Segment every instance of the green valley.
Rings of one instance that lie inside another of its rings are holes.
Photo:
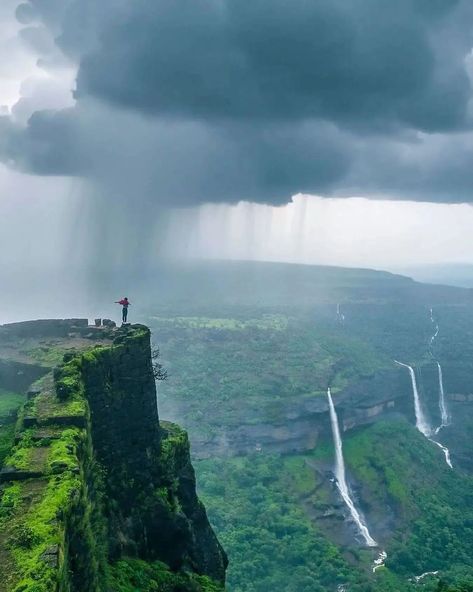
[[[200,490],[211,520],[230,557],[228,584],[229,592],[265,592],[272,588],[288,591],[331,590],[391,592],[468,589],[473,573],[471,475],[469,427],[472,423],[473,405],[469,404],[473,323],[473,302],[470,291],[418,284],[402,277],[374,272],[280,266],[281,278],[291,274],[292,281],[282,289],[274,265],[233,263],[235,280],[231,287],[220,284],[217,304],[209,288],[212,264],[206,263],[207,275],[187,300],[181,292],[152,310],[149,321],[170,377],[157,389],[162,416],[181,421],[189,430]],[[335,458],[325,393],[330,385],[341,425],[348,478],[354,498],[380,547],[388,552],[385,566],[372,571],[376,551],[364,547],[338,493],[333,477]],[[414,366],[423,408],[432,427],[440,425],[437,360],[441,361],[452,425],[440,431],[441,442],[449,446],[455,469],[448,468],[441,450],[416,430],[412,386],[407,371],[393,363],[395,358]],[[441,330],[429,348],[435,328],[430,317],[430,307]],[[208,296],[216,316],[211,315],[203,294]],[[190,279],[185,273],[175,285],[185,285]],[[216,262],[214,274],[222,272]]]

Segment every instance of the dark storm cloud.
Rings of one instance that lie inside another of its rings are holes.
[[[468,160],[461,157],[461,149],[473,154],[470,113],[471,87],[465,59],[472,45],[473,5],[465,0],[254,0],[32,0],[17,11],[33,43],[40,44],[39,22],[53,31],[58,47],[79,65],[75,108],[60,112],[36,112],[23,130],[10,124],[2,158],[13,161],[18,168],[46,175],[79,175],[92,179],[108,194],[135,201],[182,205],[205,201],[251,200],[282,204],[297,192],[345,195],[351,191],[449,201],[473,200]],[[445,145],[438,151],[439,136]]]
[[[473,134],[438,135],[427,136],[404,142],[379,138],[359,141],[353,149],[357,154],[349,174],[344,180],[345,189],[341,194],[346,194],[348,186],[351,195],[382,196],[387,194],[386,188],[390,188],[388,195],[399,196],[418,201],[436,201],[446,203],[473,202]]]
[[[170,115],[178,117],[294,120],[309,118],[323,118],[345,125],[407,125],[430,131],[455,129],[465,125],[470,86],[462,60],[469,46],[453,44],[436,48],[436,38],[456,14],[456,1],[430,2],[415,0],[382,1],[378,0],[253,0],[249,3],[238,0],[161,0],[157,2],[138,0],[114,17],[107,13],[99,34],[100,47],[83,56],[78,79],[78,96],[93,95],[122,106],[157,115]],[[66,48],[74,42],[75,23],[69,21],[61,40]]]
[[[75,112],[71,109],[58,111],[44,111],[33,113],[24,131],[15,126],[8,145],[9,156],[20,170],[31,172],[41,175],[66,175],[77,176],[87,173],[87,151],[81,147],[77,118]]]
[[[115,199],[150,202],[157,201],[166,205],[188,205],[206,201],[237,201],[241,199],[272,203],[285,203],[294,191],[310,191],[328,192],[349,168],[351,157],[343,136],[331,124],[303,122],[291,125],[209,125],[195,121],[169,121],[140,118],[133,114],[106,109],[103,104],[85,101],[75,108],[58,112],[40,112],[31,116],[25,131],[17,132],[9,144],[9,153],[20,169],[43,175],[79,175],[91,178]]]

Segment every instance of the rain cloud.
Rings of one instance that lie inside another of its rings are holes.
[[[32,0],[18,5],[17,17],[23,28],[18,32],[48,67],[56,67],[61,58],[77,65],[75,104],[66,109],[34,110],[26,123],[7,114],[0,119],[0,158],[13,167],[40,175],[69,175],[90,179],[102,194],[128,201],[173,206],[244,200],[277,204],[285,203],[297,192],[340,196],[352,194],[447,202],[473,201],[473,146],[471,92],[473,8],[468,0],[292,0],[153,0]]]

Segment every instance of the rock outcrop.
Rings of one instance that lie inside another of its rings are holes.
[[[135,590],[135,578],[151,571],[149,591],[158,581],[166,591],[212,592],[222,589],[228,559],[209,525],[204,507],[196,496],[194,471],[190,461],[188,435],[176,425],[159,421],[148,328],[136,325],[118,329],[111,327],[90,327],[85,323],[72,320],[19,324],[0,330],[0,338],[9,341],[34,337],[67,338],[67,352],[61,365],[41,378],[29,394],[20,416],[14,445],[0,473],[0,563],[2,570],[0,592],[112,592],[118,580],[122,590]]]
[[[262,423],[243,423],[237,426],[215,426],[210,434],[202,432],[197,424],[186,426],[191,433],[195,458],[206,458],[214,456],[230,456],[264,450],[273,453],[288,453],[312,450],[319,442],[331,439],[330,422],[327,400],[324,395],[309,399],[299,399],[297,408],[289,405],[280,409],[278,420]],[[415,422],[411,385],[407,374],[394,367],[392,370],[383,370],[350,385],[335,394],[335,400],[343,432],[389,417],[402,415]]]

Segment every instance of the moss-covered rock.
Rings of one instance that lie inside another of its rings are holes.
[[[172,424],[159,424],[151,359],[149,330],[141,325],[116,331],[113,344],[89,348],[86,352],[69,353],[50,377],[45,377],[20,414],[14,446],[5,461],[0,478],[0,561],[4,575],[2,592],[128,592],[134,590],[172,592],[212,592],[220,590],[224,581],[227,559],[210,526],[204,508],[196,497],[194,472],[190,461],[188,440],[185,432]]]

